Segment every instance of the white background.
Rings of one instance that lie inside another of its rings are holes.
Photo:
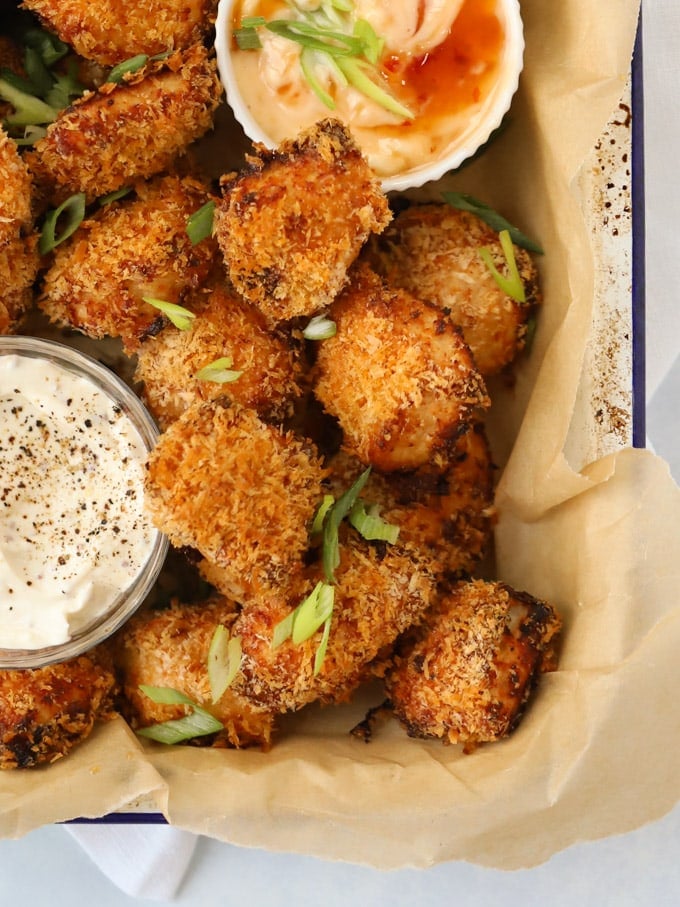
[[[242,850],[207,839],[197,839],[161,826],[78,826],[75,838],[64,826],[39,829],[17,841],[0,841],[0,905],[30,901],[60,907],[83,901],[102,907],[144,904],[151,897],[179,905],[253,905],[257,907],[367,905],[402,905],[441,902],[458,906],[535,905],[594,907],[680,904],[680,806],[662,820],[626,835],[571,847],[535,869],[504,873],[455,862],[424,870],[403,870],[385,873],[356,866],[328,863],[305,857]],[[647,434],[654,449],[668,460],[676,478],[680,482],[680,432],[675,401],[680,399],[680,270],[680,180],[677,169],[680,130],[680,6],[679,0],[643,0],[644,40],[647,315]],[[123,889],[143,895],[130,897]]]

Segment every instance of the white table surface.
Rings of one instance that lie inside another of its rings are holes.
[[[486,907],[549,904],[553,907],[574,906],[680,905],[680,810],[680,806],[660,820],[626,835],[573,846],[535,869],[507,873],[452,862],[426,870],[401,870],[389,873],[299,856],[243,850],[208,839],[199,839],[181,884],[171,903],[179,905],[253,905],[257,907],[367,905],[402,905],[440,901],[462,907],[482,904]],[[666,458],[680,484],[680,430],[675,402],[680,399],[680,311],[677,263],[680,258],[680,229],[676,223],[680,204],[680,178],[676,170],[680,140],[680,3],[676,0],[643,0],[644,38],[646,217],[647,249],[647,434],[656,452]],[[101,872],[80,845],[62,826],[41,828],[16,841],[0,841],[0,906],[30,901],[60,907],[77,903],[83,897],[96,906],[147,904],[149,899],[129,896]],[[119,842],[140,832],[138,827],[115,829]],[[157,840],[164,833],[157,827],[147,827],[144,832]]]

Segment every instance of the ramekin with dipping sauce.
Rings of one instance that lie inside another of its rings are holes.
[[[113,372],[90,357],[63,344],[31,337],[0,337],[0,615],[0,668],[30,668],[70,659],[100,643],[122,625],[147,597],[162,567],[168,547],[167,538],[154,527],[144,510],[143,489],[145,461],[157,438],[156,424],[132,390]]]
[[[218,67],[229,105],[249,139],[271,148],[321,119],[334,115],[346,123],[386,191],[415,188],[454,169],[476,152],[500,125],[516,92],[523,66],[524,36],[519,0],[325,0],[219,0],[215,44]],[[311,49],[304,53],[302,45],[260,23],[254,42],[245,40],[242,26],[255,16],[265,20],[295,20],[313,28],[319,23],[351,34],[357,21],[368,23],[379,44],[371,42],[378,59],[372,71],[362,62],[363,72],[409,110],[410,117],[390,111],[350,84],[325,54]],[[309,75],[334,106],[328,107],[311,86]],[[238,44],[259,43],[259,48],[243,49]]]

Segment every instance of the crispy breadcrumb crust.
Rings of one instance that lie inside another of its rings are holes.
[[[220,595],[208,600],[189,604],[173,601],[169,607],[159,610],[148,610],[135,616],[112,640],[111,645],[120,680],[122,695],[121,711],[134,729],[182,717],[190,710],[186,706],[157,704],[140,690],[140,684],[170,688],[183,693],[223,723],[224,730],[208,741],[215,746],[245,747],[255,745],[269,747],[274,723],[273,714],[234,691],[232,684],[217,703],[213,703],[207,667],[210,645],[215,631],[220,624],[230,630],[237,614],[237,605]]]
[[[105,83],[96,91],[87,92],[71,106],[62,111],[46,133],[25,156],[41,194],[55,204],[74,193],[85,192],[88,202],[141,179],[148,178],[169,169],[187,147],[211,129],[222,92],[213,56],[201,45],[197,45],[161,61],[152,62],[120,83]]]
[[[428,464],[414,471],[382,474],[373,469],[360,495],[367,505],[375,504],[382,519],[399,528],[399,542],[408,549],[421,549],[429,554],[438,574],[450,578],[472,571],[487,549],[496,517],[494,505],[494,469],[483,423],[465,427],[453,444],[443,465],[438,463]],[[355,458],[341,451],[329,461],[330,476],[327,482],[336,498],[354,483],[365,467]]]
[[[321,497],[321,483],[325,473],[319,458],[309,443],[262,421],[254,411],[233,404],[226,396],[189,407],[161,436],[147,463],[146,500],[152,519],[174,545],[192,547],[223,570],[223,584],[220,591],[238,600],[269,591],[284,581],[291,570],[298,569],[308,545],[308,530]]]
[[[526,302],[518,303],[500,288],[479,253],[482,248],[488,248],[495,266],[503,274],[508,268],[497,232],[472,213],[457,210],[444,203],[415,204],[400,212],[379,238],[372,238],[366,251],[366,258],[389,283],[402,288],[451,312],[451,318],[460,328],[473,353],[478,370],[485,376],[498,372],[512,361],[525,344],[528,320],[540,296],[537,270],[528,252],[516,246],[513,253],[525,290]]]
[[[75,233],[55,249],[52,261],[43,277],[39,306],[52,321],[78,330],[93,338],[121,337],[128,352],[134,352],[144,336],[160,329],[168,320],[159,310],[143,301],[144,296],[184,305],[186,294],[201,284],[210,273],[216,249],[212,239],[193,245],[186,233],[186,221],[209,197],[206,186],[192,178],[169,175],[136,185],[136,195],[104,206],[83,222]]]
[[[224,197],[215,214],[215,232],[232,282],[240,294],[259,307],[271,324],[314,313],[328,305],[346,282],[347,271],[370,234],[382,231],[392,217],[378,182],[345,125],[328,118],[271,151],[259,146],[241,174],[223,180]]]
[[[328,646],[319,673],[314,676],[314,661],[322,633],[321,629],[306,641],[297,644],[290,639],[272,649],[273,628],[289,614],[324,576],[319,564],[309,567],[306,580],[293,597],[276,594],[245,606],[233,626],[233,634],[240,636],[243,654],[242,677],[235,682],[238,690],[268,708],[283,712],[296,710],[313,701],[335,703],[347,700],[359,684],[371,675],[372,662],[407,628],[418,620],[434,599],[434,582],[427,560],[398,545],[368,544],[354,531],[341,528],[341,562],[335,573],[335,598]]]
[[[23,0],[22,7],[36,14],[48,30],[54,32],[63,41],[72,46],[79,55],[106,65],[112,65],[139,54],[155,55],[170,50],[179,50],[200,42],[208,33],[214,20],[218,0],[146,0],[140,3],[130,3],[119,0],[99,0],[95,3],[89,3],[85,0]]]
[[[386,688],[396,715],[412,737],[440,738],[446,743],[473,744],[498,740],[508,735],[520,721],[524,708],[541,672],[556,668],[556,642],[562,623],[551,605],[501,583],[475,580],[456,584],[449,595],[439,600],[420,626],[409,633],[385,678]]]
[[[267,418],[279,420],[291,414],[292,402],[302,394],[299,383],[302,367],[299,347],[294,344],[290,335],[269,331],[260,312],[224,286],[217,286],[205,292],[201,303],[189,306],[198,314],[190,329],[183,332],[169,324],[157,336],[149,337],[137,350],[136,378],[141,382],[143,399],[161,427],[165,428],[193,403],[207,400],[226,392],[235,403],[252,408]],[[197,373],[214,362],[225,357],[231,359],[231,369],[242,372],[238,379],[228,384],[198,378]]]
[[[363,262],[353,270],[351,282],[331,306],[331,316],[337,325],[337,333],[319,345],[314,392],[327,411],[338,419],[345,435],[344,446],[364,463],[386,472],[398,469],[414,469],[426,463],[456,435],[461,424],[469,420],[477,409],[490,405],[484,382],[475,368],[471,354],[459,331],[448,316],[437,307],[421,301],[406,291],[390,288]]]
[[[0,247],[6,243],[17,238],[32,225],[32,179],[29,171],[19,152],[16,143],[0,128]]]
[[[69,661],[34,669],[0,671],[0,769],[29,768],[44,763],[56,761],[89,735],[96,720],[112,717],[112,697],[115,685],[114,675],[107,660],[95,651]]]
[[[26,236],[10,240],[0,246],[0,334],[14,333],[19,327],[23,317],[33,304],[33,290],[40,264],[40,256],[38,252],[38,234],[30,234]]]

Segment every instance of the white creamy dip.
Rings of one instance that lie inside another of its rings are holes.
[[[143,470],[147,452],[144,440],[126,412],[96,384],[48,359],[8,353],[0,357],[0,621],[0,649],[34,649],[64,643],[103,614],[131,584],[151,555],[155,532],[143,509]]]

